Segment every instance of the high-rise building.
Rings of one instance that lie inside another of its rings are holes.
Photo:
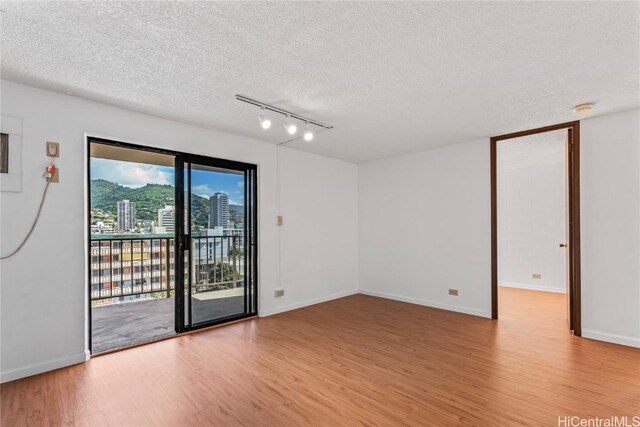
[[[222,227],[227,227],[229,219],[229,199],[227,193],[218,192],[209,198],[210,207],[209,218],[209,228]]]
[[[164,227],[167,233],[174,233],[175,229],[175,210],[174,206],[167,205],[163,208],[158,209],[158,216],[157,227]]]
[[[122,200],[118,202],[117,211],[117,225],[118,231],[128,231],[134,229],[136,224],[135,202],[132,202],[128,200]]]

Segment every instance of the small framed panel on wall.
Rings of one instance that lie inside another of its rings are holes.
[[[18,118],[6,116],[2,115],[0,125],[0,190],[4,192],[21,192],[22,188],[22,120]]]

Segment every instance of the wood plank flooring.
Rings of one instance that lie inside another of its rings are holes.
[[[246,425],[255,426],[452,425],[504,426],[527,425],[558,425],[558,416],[604,417],[640,414],[640,350],[576,337],[569,334],[564,316],[564,295],[505,288],[500,288],[501,320],[497,321],[361,295],[357,295],[262,319],[256,319],[95,358],[90,362],[1,385],[1,426],[77,425],[82,426],[133,426]]]

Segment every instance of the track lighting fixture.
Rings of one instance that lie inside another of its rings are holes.
[[[305,123],[305,129],[303,137],[306,142],[311,142],[314,138],[314,134],[310,127],[312,125],[328,130],[333,128],[333,126],[305,117],[299,115],[289,111],[240,95],[236,95],[237,100],[257,106],[261,109],[261,111],[258,117],[261,128],[265,130],[270,129],[273,121],[265,115],[266,110],[286,116],[286,121],[283,125],[287,133],[292,136],[298,132],[298,126],[294,120],[294,119]],[[288,142],[298,137],[285,141]]]
[[[285,128],[290,135],[294,135],[297,131],[297,127],[296,124],[291,121],[291,117],[289,116],[287,116],[287,121],[284,125]]]
[[[270,128],[271,126],[271,120],[264,115],[264,108],[261,108],[261,113],[258,117],[262,129],[266,130]]]

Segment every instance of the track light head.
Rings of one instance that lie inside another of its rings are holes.
[[[271,120],[264,115],[264,108],[261,109],[261,113],[258,117],[262,129],[266,130],[270,128],[271,126]]]
[[[294,135],[297,131],[297,127],[295,123],[291,122],[291,120],[290,116],[287,116],[287,121],[284,125],[284,126],[286,130],[290,135]]]
[[[306,142],[310,142],[314,137],[314,136],[313,132],[309,129],[309,124],[310,123],[306,122],[304,135],[304,139]]]

